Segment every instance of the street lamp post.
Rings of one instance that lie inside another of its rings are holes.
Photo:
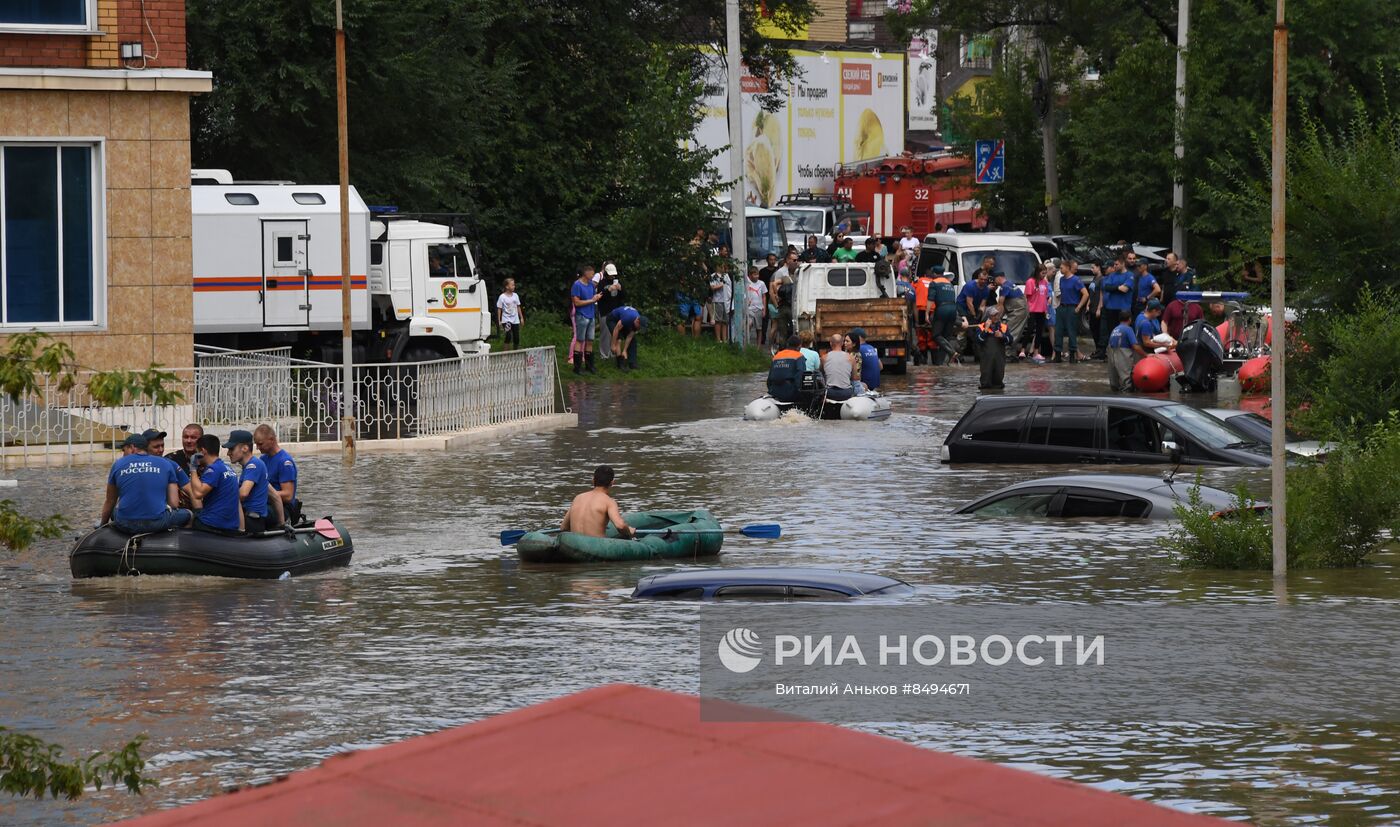
[[[342,11],[342,0],[336,0],[336,23],[335,50],[337,85],[337,118],[342,282],[341,286],[342,314],[342,408],[341,412],[342,458],[348,463],[353,463],[355,458],[355,435],[352,332],[351,325],[352,291],[349,220],[348,115],[346,65],[346,45]]]
[[[1271,360],[1271,390],[1272,424],[1271,432],[1272,568],[1275,579],[1284,579],[1287,570],[1286,541],[1285,368],[1286,337],[1284,311],[1286,178],[1287,164],[1286,138],[1287,65],[1288,33],[1285,20],[1285,0],[1276,0],[1276,20],[1273,37],[1271,250],[1271,321],[1272,337]]]
[[[746,276],[748,263],[745,214],[743,171],[743,137],[740,83],[742,56],[740,44],[739,0],[727,0],[726,5],[728,91],[727,102],[730,139],[730,173],[732,178],[730,204],[731,222],[731,256],[741,262],[738,275],[739,281],[735,283],[734,295],[738,296]],[[741,347],[745,345],[745,313],[734,313],[731,332],[735,334],[731,339]]]

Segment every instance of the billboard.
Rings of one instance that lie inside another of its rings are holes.
[[[836,165],[903,152],[904,146],[904,54],[876,57],[867,52],[793,52],[800,74],[783,92],[778,111],[762,111],[755,96],[768,90],[763,79],[744,74],[741,79],[741,105],[746,201],[764,206],[774,203],[778,196],[804,189],[819,193],[832,191]],[[721,151],[713,163],[723,179],[730,176],[725,72],[722,66],[712,65],[706,83],[703,119],[694,137],[699,145]]]
[[[909,57],[908,62],[908,126],[911,131],[916,130],[938,131],[938,100],[935,92],[936,58],[930,57]]]

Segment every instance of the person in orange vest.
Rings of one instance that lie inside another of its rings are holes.
[[[956,344],[958,314],[957,309],[957,291],[945,273],[942,263],[935,263],[930,270],[932,281],[929,291],[929,314],[931,321],[930,335],[937,347],[936,364],[961,363]]]
[[[934,308],[930,298],[930,289],[935,280],[932,273],[924,272],[913,282],[914,306],[914,321],[916,332],[916,347],[913,361],[917,365],[931,363],[933,350],[935,345],[932,327],[932,312]]]
[[[794,334],[788,338],[785,346],[773,355],[767,380],[767,389],[770,396],[778,402],[789,404],[795,403],[802,384],[802,378],[808,367],[806,355],[801,352],[800,338]]]
[[[1001,311],[995,307],[989,307],[985,312],[984,321],[975,329],[979,345],[981,372],[979,388],[983,390],[1002,389],[1006,361],[1005,346],[1008,339],[1008,327],[1001,319]]]

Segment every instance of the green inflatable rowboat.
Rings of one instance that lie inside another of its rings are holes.
[[[619,539],[614,528],[610,526],[605,537],[592,537],[571,532],[537,531],[526,534],[515,546],[521,561],[554,563],[628,561],[661,559],[694,558],[717,555],[720,551],[724,536],[720,525],[708,511],[702,509],[691,511],[659,511],[624,513],[623,518],[629,526],[639,530],[660,530],[654,534],[644,534],[633,540]]]

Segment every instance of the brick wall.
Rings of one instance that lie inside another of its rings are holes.
[[[98,0],[98,25],[101,35],[73,35],[0,33],[0,66],[48,68],[87,68],[110,69],[124,68],[119,49],[121,42],[141,42],[146,58],[144,65],[148,68],[186,68],[185,0],[144,0],[144,15],[141,0]],[[140,68],[142,63],[137,61],[125,68]]]

